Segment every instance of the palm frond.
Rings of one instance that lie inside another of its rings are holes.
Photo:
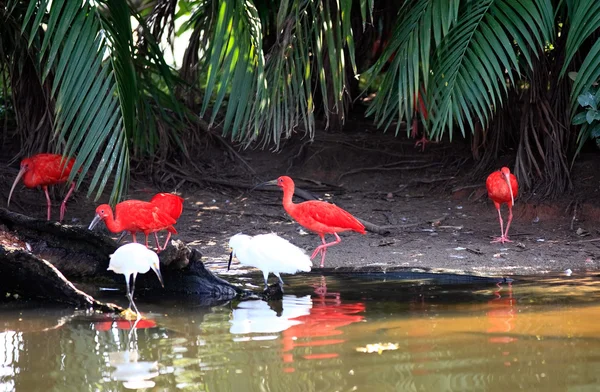
[[[47,11],[47,1],[31,2],[23,23],[23,31],[28,35],[30,46],[36,41],[43,41],[35,53],[43,80],[52,76],[51,98],[56,101],[54,134],[60,143],[59,150],[68,156],[76,156],[72,178],[81,170],[76,185],[81,184],[87,172],[94,166],[94,174],[88,193],[88,197],[95,190],[97,200],[111,175],[115,178],[110,202],[117,202],[128,183],[128,143],[125,131],[135,128],[135,104],[137,90],[130,63],[126,59],[130,52],[127,47],[131,44],[127,38],[131,33],[126,2],[113,0],[104,3],[127,14],[113,20],[109,30],[105,29],[100,9],[88,3],[54,0]],[[106,141],[108,146],[101,158],[97,157]],[[41,25],[41,20],[48,19],[45,31]],[[110,62],[103,61],[106,56]]]
[[[489,0],[476,2],[463,2],[460,7],[458,21],[450,30],[436,50],[435,58],[432,64],[433,75],[428,86],[430,111],[433,115],[430,137],[440,139],[448,126],[450,139],[454,123],[458,123],[464,137],[467,123],[473,129],[473,116],[485,126],[496,109],[502,106],[506,93],[506,84],[515,85],[515,77],[521,74],[521,55],[531,64],[531,54],[537,55],[552,38],[553,34],[553,14],[552,6],[548,0]],[[538,22],[531,26],[531,20]]]
[[[507,91],[507,84],[514,84],[516,76],[521,73],[522,59],[531,67],[531,56],[536,55],[551,39],[553,32],[553,10],[549,0],[489,0],[481,1],[415,0],[406,3],[400,12],[397,26],[388,46],[379,60],[369,72],[373,76],[379,74],[385,65],[390,64],[376,97],[369,106],[368,115],[373,114],[379,126],[387,128],[397,119],[396,134],[403,120],[410,121],[417,113],[417,98],[419,93],[424,95],[428,113],[429,137],[439,139],[448,131],[451,139],[454,124],[458,124],[463,134],[467,126],[473,129],[475,117],[483,124],[487,124],[495,110],[502,105]],[[531,20],[538,22],[530,26]]]
[[[206,75],[199,83],[204,83],[204,95],[200,112],[202,116],[212,109],[211,125],[216,122],[222,106],[224,112],[221,125],[225,134],[246,145],[255,142],[264,145],[272,143],[278,148],[281,137],[288,137],[303,124],[305,132],[312,136],[314,132],[314,86],[318,87],[325,103],[332,97],[334,110],[340,110],[346,88],[345,75],[345,62],[349,61],[355,67],[354,46],[350,24],[352,0],[318,2],[294,0],[280,1],[276,18],[263,21],[253,3],[248,0],[232,0],[217,2],[201,2],[196,8],[189,22],[194,29],[192,35],[197,41],[190,42],[189,52],[197,48],[198,60],[193,56],[188,57],[188,63],[184,67],[186,73],[197,64],[203,64]],[[267,50],[263,47],[265,24],[274,25],[275,41]],[[373,0],[361,1],[361,12],[370,16]],[[325,110],[326,119],[331,114]]]
[[[569,8],[569,16],[570,20],[566,46],[566,52],[564,64],[560,76],[564,76],[574,57],[581,49],[585,41],[593,34],[600,32],[600,2],[575,2]],[[596,40],[585,56],[577,75],[571,94],[571,102],[572,116],[574,116],[578,105],[577,98],[587,89],[600,79],[600,40]]]

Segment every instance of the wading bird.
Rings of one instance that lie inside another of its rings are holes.
[[[501,229],[501,236],[491,241],[492,243],[499,242],[503,243],[508,242],[512,242],[508,237],[508,233],[511,222],[513,218],[512,208],[514,204],[514,200],[518,194],[518,183],[516,178],[507,167],[502,167],[501,170],[491,173],[486,180],[486,187],[488,191],[488,196],[493,202],[497,210]],[[505,232],[503,228],[503,222],[500,210],[500,206],[505,203],[508,205],[509,215]]]
[[[239,233],[231,237],[229,244],[231,250],[228,266],[229,271],[233,256],[237,257],[241,264],[254,267],[260,269],[263,273],[264,278],[265,290],[268,288],[268,276],[271,271],[279,280],[280,287],[283,289],[283,281],[279,273],[294,274],[299,271],[307,272],[311,271],[312,263],[309,257],[305,254],[303,250],[292,244],[288,241],[278,236],[274,233],[257,235],[253,237]]]
[[[162,230],[167,230],[172,233],[178,233],[173,226],[176,222],[171,216],[164,212],[157,206],[151,203],[138,200],[127,200],[115,205],[115,214],[107,203],[97,207],[95,216],[90,224],[88,229],[92,230],[100,221],[104,221],[108,230],[114,233],[118,233],[122,231],[128,231],[132,234],[133,242],[136,243],[136,232],[143,232],[145,236],[145,243],[148,248],[148,234]],[[157,241],[158,252],[162,249]]]
[[[22,159],[20,166],[20,170],[11,188],[7,203],[7,207],[9,206],[12,194],[19,180],[23,177],[23,182],[26,187],[30,188],[41,187],[45,193],[47,201],[47,220],[51,219],[51,202],[48,190],[48,186],[63,183],[67,181],[75,161],[73,158],[68,159],[60,154],[53,154],[43,153]],[[60,217],[59,222],[63,220],[66,209],[66,203],[73,192],[76,184],[72,182],[68,192],[60,207]]]
[[[328,247],[340,243],[341,240],[337,233],[347,231],[355,231],[362,234],[366,234],[364,225],[349,213],[338,206],[323,201],[311,200],[296,204],[292,200],[295,186],[293,180],[287,176],[281,176],[277,180],[269,181],[262,185],[276,185],[283,189],[283,206],[286,212],[302,226],[318,234],[322,240],[322,244],[316,248],[311,256],[311,260],[320,252],[322,257],[320,267],[323,267],[326,253]],[[325,234],[333,234],[337,240],[327,243],[325,240]]]
[[[129,308],[133,307],[138,316],[140,314],[134,302],[133,298],[135,287],[135,282],[137,274],[143,274],[147,272],[151,269],[155,272],[160,282],[162,287],[164,287],[163,279],[161,275],[158,255],[153,251],[137,243],[129,243],[119,247],[114,253],[110,255],[110,260],[108,270],[119,274],[123,274],[126,281],[127,297],[129,300]]]

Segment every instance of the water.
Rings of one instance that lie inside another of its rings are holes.
[[[133,322],[114,320],[56,307],[30,305],[24,310],[22,304],[3,304],[0,310],[0,391],[115,391],[133,389],[160,391],[173,390],[194,391],[504,391],[517,389],[553,391],[588,391],[600,389],[600,281],[591,275],[564,277],[516,277],[513,282],[465,284],[451,279],[435,281],[416,274],[411,281],[392,275],[368,275],[344,277],[310,275],[284,278],[288,285],[283,301],[256,301],[234,302],[208,308],[197,306],[194,298],[137,301],[138,307],[149,316],[131,329]],[[107,299],[124,304],[122,294],[106,292]],[[240,277],[242,283],[261,282],[260,275]]]

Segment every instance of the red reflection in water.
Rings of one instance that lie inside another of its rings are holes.
[[[292,350],[298,347],[307,347],[328,346],[329,352],[302,354],[303,359],[324,359],[335,358],[339,356],[335,349],[335,345],[345,342],[344,338],[333,339],[329,337],[341,336],[345,332],[338,328],[354,323],[362,321],[364,316],[357,314],[365,311],[365,306],[363,302],[351,303],[342,303],[339,293],[327,293],[326,282],[323,276],[321,285],[314,292],[318,295],[312,299],[312,307],[309,314],[290,319],[299,321],[302,323],[290,327],[282,332],[283,350],[282,356],[285,363],[294,363]],[[284,368],[284,372],[294,372],[294,367]]]
[[[94,329],[97,331],[107,331],[116,326],[117,329],[121,329],[128,330],[135,326],[136,329],[140,329],[151,328],[156,327],[157,323],[153,320],[145,319],[140,319],[138,320],[117,320],[103,321],[94,323]]]
[[[492,343],[510,343],[518,339],[510,336],[502,336],[503,333],[507,334],[511,332],[514,328],[515,321],[517,316],[517,301],[512,294],[512,283],[508,281],[506,293],[502,293],[503,287],[501,283],[497,284],[498,290],[494,292],[495,298],[487,302],[489,309],[486,313],[489,322],[489,326],[487,332],[491,334],[497,334],[497,336],[492,336],[487,340]]]

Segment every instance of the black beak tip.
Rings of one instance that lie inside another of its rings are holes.
[[[233,253],[233,251],[231,251],[228,264],[227,271],[231,270],[230,269],[230,266],[232,261]]]

